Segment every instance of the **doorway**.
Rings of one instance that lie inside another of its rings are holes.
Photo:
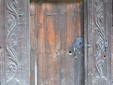
[[[31,1],[31,7],[30,5],[31,10],[31,14],[30,18],[31,22],[31,66],[32,64],[31,72],[32,76],[31,77],[31,85],[76,85],[80,85],[84,84],[84,73],[83,68],[84,70],[83,64],[84,66],[83,55],[84,55],[83,50],[83,25],[83,1],[76,1],[78,0],[72,1],[66,0],[68,1],[51,1],[53,0],[49,1],[43,0],[35,2]]]

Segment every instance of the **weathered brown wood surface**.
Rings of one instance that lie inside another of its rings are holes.
[[[0,85],[30,85],[30,47],[30,39],[29,34],[30,36],[29,29],[29,4],[28,0],[0,0]]]
[[[30,85],[39,85],[37,84],[38,80],[38,70],[37,66],[38,60],[37,61],[38,57],[38,48],[37,44],[38,40],[37,42],[38,36],[38,35],[36,27],[36,21],[35,23],[36,19],[36,14],[35,16],[36,9],[35,11],[36,5],[32,3],[30,6],[30,22],[31,20],[30,25],[30,29],[31,27],[30,32],[30,43],[31,41],[30,47],[31,45],[30,54],[30,65],[31,63],[30,68],[31,66],[30,71]]]
[[[55,3],[57,4],[51,3],[38,3],[34,4],[31,4],[31,56],[31,63],[32,67],[31,72],[31,85],[34,85],[34,83],[37,85],[80,85],[84,84],[83,79],[83,52],[81,47],[81,49],[77,49],[77,51],[75,52],[73,50],[73,45],[75,41],[78,37],[83,37],[83,28],[82,24],[83,20],[82,14],[82,3]],[[75,54],[76,53],[76,56],[73,56],[74,52]]]
[[[28,0],[0,0],[0,85],[113,85],[113,64],[112,60],[113,60],[112,54],[113,49],[112,44],[113,46],[113,34],[111,34],[112,17],[111,12],[112,8],[112,0],[84,0],[84,11],[83,8],[83,0],[49,0],[51,1],[45,0],[36,0],[30,4],[30,9]],[[82,45],[83,44],[82,40],[84,37],[84,42],[85,50]],[[29,27],[29,20],[30,22],[30,30]],[[28,15],[30,10],[30,16]],[[83,18],[83,12],[85,16]]]

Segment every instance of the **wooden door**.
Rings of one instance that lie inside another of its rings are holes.
[[[113,71],[112,66],[113,68],[112,55],[112,42],[113,38],[112,31],[112,0],[29,0],[0,0],[0,85],[113,85]]]
[[[82,85],[84,84],[83,75],[84,75],[83,72],[83,1],[72,1],[66,2],[60,1],[54,2],[56,1],[50,1],[48,2],[44,1],[40,2],[32,2],[31,5],[31,63],[32,66],[31,71],[32,69],[31,74],[32,74],[31,79],[31,85]]]

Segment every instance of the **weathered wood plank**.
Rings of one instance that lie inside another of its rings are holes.
[[[6,3],[2,0],[0,0],[0,85],[1,85],[1,83],[3,80],[3,74],[4,64],[3,59],[4,61],[4,52],[5,48],[4,50],[5,47],[4,42],[5,44],[4,40],[5,42],[5,28],[4,30],[5,24],[4,26],[5,22],[4,23],[5,19],[5,15],[4,17],[5,12],[4,8],[5,10],[4,3]]]
[[[37,32],[36,26],[36,22],[35,24],[36,18],[35,20],[36,16],[35,12],[36,13],[35,7],[36,9],[36,4],[35,3],[31,3],[30,6],[30,43],[31,47],[30,52],[30,85],[37,85],[38,79],[38,73],[37,64],[37,60],[38,56],[37,51],[38,50],[37,43],[38,39],[37,41],[37,35],[39,35],[35,32]]]
[[[111,68],[112,66],[112,85],[113,83],[113,26],[112,28],[112,36],[111,34],[112,38],[111,36],[112,40],[111,44],[112,50],[111,49],[112,53],[112,60],[111,58],[112,62],[111,61],[112,65]],[[113,20],[113,19],[112,18],[112,20]]]
[[[85,34],[84,36],[86,40],[85,41],[85,67],[86,79],[85,85],[111,85],[111,36],[112,18],[112,0],[106,0],[108,1],[102,0],[86,0],[85,3],[85,13],[86,13],[84,17],[85,17]]]
[[[2,70],[2,78],[1,85],[30,85],[30,53],[29,48],[30,50],[30,46],[29,39],[30,41],[29,32],[29,4],[28,0],[5,0],[4,3],[0,3],[4,8],[5,6],[4,11],[5,11],[2,16],[5,16],[1,18],[1,20],[4,19],[3,26],[5,27],[0,28],[2,36],[4,35],[4,37],[2,38],[0,38],[0,41],[3,41],[4,43],[4,48],[3,46],[4,51],[4,55],[5,55],[3,60],[2,61],[4,64]],[[1,24],[0,26],[2,26]]]

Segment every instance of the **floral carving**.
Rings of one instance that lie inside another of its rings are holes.
[[[96,38],[95,49],[95,55],[96,65],[95,65],[97,73],[95,77],[95,84],[93,85],[99,85],[103,82],[102,81],[106,83],[106,85],[107,85],[107,79],[104,73],[104,71],[107,69],[104,68],[105,60],[103,58],[103,54],[105,54],[107,46],[108,45],[106,39],[106,34],[105,29],[106,31],[105,26],[105,21],[104,10],[105,12],[104,8],[105,4],[104,0],[95,0],[94,7],[96,11],[95,14],[94,18],[95,26],[95,32],[97,33],[97,37],[99,38]]]
[[[16,83],[19,83],[18,79],[16,79],[16,76],[19,64],[18,59],[18,50],[17,46],[18,46],[17,34],[16,34],[18,27],[18,12],[17,14],[18,7],[18,3],[17,1],[19,0],[7,0],[6,5],[6,16],[7,20],[6,27],[6,49],[8,58],[7,61],[8,59],[8,64],[6,70],[7,68],[6,73],[6,77],[7,75],[6,81],[8,85],[9,85],[9,81],[10,82],[12,83],[10,85],[12,84],[13,85]],[[15,84],[18,85],[20,84]]]

